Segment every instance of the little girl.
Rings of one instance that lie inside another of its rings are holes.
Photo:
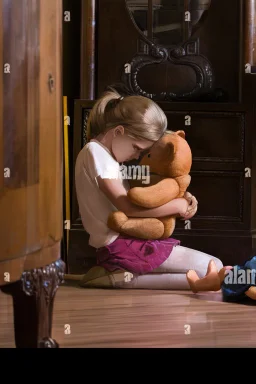
[[[179,241],[172,238],[164,240],[145,240],[123,236],[109,229],[107,225],[108,218],[110,213],[117,210],[124,212],[129,217],[155,218],[170,215],[178,215],[186,220],[194,216],[197,210],[197,202],[195,197],[188,193],[182,198],[178,198],[157,208],[152,209],[142,208],[131,203],[127,197],[129,186],[128,180],[123,179],[120,172],[120,163],[136,159],[145,154],[160,139],[167,129],[167,119],[161,108],[154,102],[146,97],[138,96],[129,96],[123,97],[114,90],[105,92],[101,98],[96,102],[90,114],[89,121],[90,131],[95,136],[81,150],[76,161],[75,176],[76,190],[80,213],[84,228],[90,236],[89,244],[96,248],[97,262],[100,272],[98,276],[108,276],[112,286],[119,288],[154,289],[164,289],[175,290],[190,289],[187,279],[186,274],[191,269],[195,270],[199,277],[203,277],[206,273],[209,261],[214,260],[219,271],[223,266],[221,261],[216,258],[201,252],[181,246]],[[95,280],[95,273],[87,273],[87,283],[90,279],[91,274]],[[129,272],[131,279],[126,279]]]

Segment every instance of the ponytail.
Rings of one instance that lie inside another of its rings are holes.
[[[87,133],[88,139],[90,139],[105,131],[105,115],[106,111],[108,108],[109,104],[113,104],[113,102],[120,100],[121,97],[117,92],[113,91],[108,91],[104,93],[100,99],[98,99],[90,113],[87,125]]]

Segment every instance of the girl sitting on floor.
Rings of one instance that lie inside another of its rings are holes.
[[[98,268],[94,268],[86,275],[83,284],[88,286],[93,281],[99,285],[120,288],[153,289],[183,290],[190,289],[186,274],[191,269],[195,270],[199,277],[203,277],[206,273],[209,260],[214,260],[219,271],[223,266],[220,260],[212,256],[190,248],[183,247],[178,240],[171,238],[163,240],[144,240],[136,238],[126,237],[109,229],[107,223],[109,214],[115,210],[123,211],[128,217],[163,217],[169,215],[178,215],[186,220],[192,218],[197,210],[197,201],[195,197],[188,193],[182,198],[178,198],[159,207],[153,209],[141,208],[131,203],[128,198],[129,182],[121,177],[113,179],[108,176],[118,174],[120,167],[120,163],[137,159],[155,144],[160,139],[167,129],[167,118],[161,108],[154,102],[148,98],[140,96],[129,96],[123,97],[113,90],[105,93],[95,104],[89,116],[90,130],[95,136],[81,150],[76,161],[75,176],[76,190],[80,213],[84,228],[90,236],[89,244],[96,249]]]

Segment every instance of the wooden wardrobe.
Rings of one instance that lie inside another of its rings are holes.
[[[234,264],[242,262],[256,252],[256,125],[255,116],[256,70],[255,36],[256,10],[254,0],[93,0],[82,1],[81,56],[81,95],[75,104],[73,168],[78,153],[86,141],[86,125],[89,111],[95,100],[108,85],[117,84],[122,90],[125,85],[128,92],[152,98],[162,107],[168,118],[169,130],[184,130],[193,153],[192,182],[189,189],[199,200],[199,208],[195,218],[185,222],[179,221],[173,236],[182,241],[182,245],[206,252],[220,258],[224,264]],[[74,188],[72,202],[72,215],[68,264],[71,273],[86,270],[93,262],[93,249],[88,246],[88,235],[84,232],[80,218]]]
[[[61,259],[61,241],[63,233],[62,200],[63,159],[62,128],[62,80],[61,76],[62,66],[62,0],[0,0],[0,36],[2,77],[0,83],[0,161],[2,169],[0,181],[0,288],[3,292],[13,295],[15,336],[16,347],[53,348],[59,346],[51,337],[53,303],[56,291],[64,276],[64,264]]]

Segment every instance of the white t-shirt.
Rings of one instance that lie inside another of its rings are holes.
[[[89,141],[80,152],[76,160],[75,171],[75,181],[77,198],[81,217],[84,228],[90,236],[89,243],[92,247],[98,248],[110,244],[120,235],[108,228],[107,221],[110,213],[118,210],[110,201],[100,189],[97,182],[96,177],[100,176],[103,178],[119,178],[128,192],[129,186],[128,180],[123,179],[120,169],[120,165],[112,156],[110,152],[104,145],[97,141]]]

